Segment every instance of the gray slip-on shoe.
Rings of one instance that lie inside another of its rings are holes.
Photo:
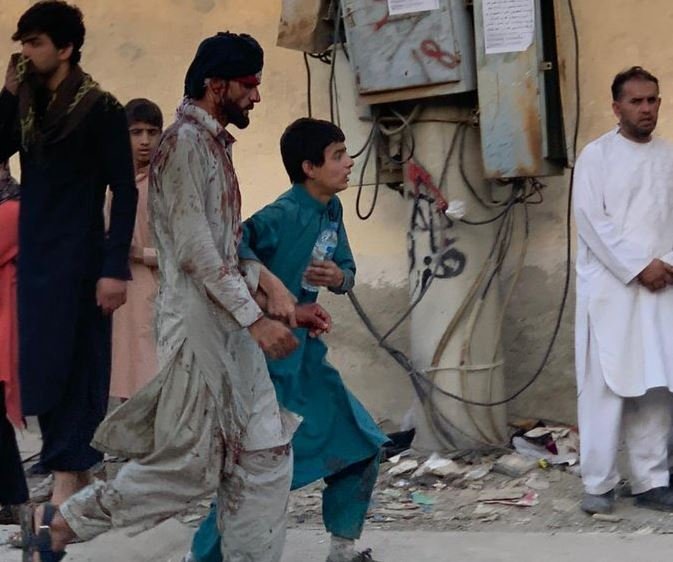
[[[615,494],[614,490],[610,490],[610,491],[600,495],[596,495],[585,493],[581,503],[581,509],[585,512],[591,515],[596,514],[609,514],[614,511],[615,501]]]

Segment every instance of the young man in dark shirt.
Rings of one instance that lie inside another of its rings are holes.
[[[46,0],[35,4],[22,15],[12,39],[21,43],[22,53],[12,56],[0,98],[0,162],[19,152],[21,160],[22,201],[19,223],[18,297],[20,377],[24,414],[38,416],[43,439],[41,463],[55,475],[52,502],[58,505],[89,482],[89,469],[102,460],[102,454],[89,445],[96,428],[105,415],[109,388],[111,313],[125,302],[129,247],[134,224],[137,194],[126,119],[123,107],[78,66],[85,33],[81,10],[62,1]],[[104,198],[107,185],[113,193],[109,232],[105,233],[103,215]]]

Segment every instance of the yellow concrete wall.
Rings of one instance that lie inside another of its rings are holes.
[[[241,185],[245,215],[270,202],[290,185],[279,157],[278,141],[285,126],[294,119],[306,115],[306,79],[302,54],[275,46],[281,3],[277,0],[83,0],[74,2],[84,11],[87,34],[81,66],[123,103],[134,97],[147,97],[157,102],[163,110],[166,122],[172,121],[174,110],[181,98],[184,74],[201,39],[222,30],[251,33],[265,48],[265,66],[261,91],[262,101],[251,115],[251,125],[244,131],[232,130],[239,141],[235,148],[234,159]],[[354,192],[343,197],[352,244],[358,254],[361,278],[381,288],[373,292],[364,287],[363,298],[376,316],[390,323],[394,314],[406,304],[405,272],[406,262],[404,231],[398,227],[404,222],[404,210],[392,193],[383,193],[374,219],[365,225],[356,219],[353,210]],[[325,301],[338,319],[332,338],[335,346],[334,361],[351,381],[352,388],[359,393],[377,386],[377,391],[364,399],[380,418],[391,417],[397,420],[410,400],[411,394],[404,374],[397,371],[384,354],[372,349],[372,341],[350,309],[345,297],[332,298],[327,294]],[[10,40],[19,17],[33,2],[19,0],[0,0],[0,62],[19,47]],[[327,78],[329,68],[321,63],[314,63],[314,102],[317,115],[328,115]],[[343,117],[354,124],[354,106],[349,102]],[[351,146],[362,143],[359,135],[352,135]],[[350,79],[346,66],[341,64],[339,73]],[[403,345],[407,338],[402,334],[396,343]],[[14,173],[18,176],[18,163],[13,160]]]
[[[246,215],[284,191],[288,183],[276,147],[285,124],[306,113],[306,81],[301,54],[275,47],[281,0],[82,0],[77,3],[85,13],[87,36],[82,66],[123,102],[140,95],[158,101],[169,121],[180,98],[184,73],[200,39],[219,30],[246,31],[256,36],[267,52],[261,103],[253,114],[250,128],[237,133],[235,160],[241,182]],[[664,101],[661,112],[660,133],[673,139],[673,66],[671,62],[670,38],[673,27],[673,2],[666,0],[575,0],[581,43],[582,116],[580,146],[615,124],[610,108],[609,84],[616,71],[633,64],[642,64],[661,78]],[[534,239],[520,290],[512,305],[506,339],[512,386],[528,377],[540,356],[554,317],[549,303],[558,301],[563,260],[563,223],[567,177],[550,180],[545,204],[533,212]],[[406,209],[397,195],[383,188],[374,218],[364,224],[355,218],[353,189],[344,195],[346,221],[361,273],[359,290],[379,325],[388,326],[406,306],[405,270],[406,266]],[[324,299],[339,321],[332,340],[337,352],[332,355],[353,387],[380,418],[399,420],[412,396],[404,374],[384,355],[376,350],[342,296]],[[551,366],[536,389],[514,405],[513,413],[544,413],[567,419],[573,417],[572,358],[572,300]],[[355,119],[349,69],[341,62],[338,68],[343,118],[351,149],[360,144],[365,127]],[[30,1],[0,0],[0,59],[6,59],[15,48],[9,39],[19,15],[30,5]],[[319,116],[327,116],[327,67],[313,62],[315,108]],[[403,330],[393,342],[404,348],[407,336]],[[552,410],[541,408],[542,402],[554,405]],[[564,40],[571,41],[565,26]]]
[[[616,73],[633,65],[641,65],[659,77],[663,101],[657,134],[673,140],[673,67],[671,63],[670,37],[673,26],[673,3],[666,0],[573,0],[580,37],[580,62],[581,112],[579,149],[617,124],[612,112],[610,86]],[[531,375],[539,363],[552,330],[561,293],[564,274],[565,238],[564,234],[569,174],[561,178],[548,178],[544,204],[532,211],[532,233],[533,239],[519,287],[507,317],[508,328],[504,335],[510,391],[520,387]],[[536,416],[567,421],[575,419],[575,397],[573,335],[574,307],[574,269],[573,283],[558,342],[547,368],[536,384],[510,407],[510,415]],[[557,0],[563,19],[561,39],[569,51],[573,51],[566,0]],[[565,69],[569,75],[573,73],[572,64]]]

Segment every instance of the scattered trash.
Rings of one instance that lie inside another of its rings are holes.
[[[418,466],[418,461],[414,459],[408,459],[400,462],[388,470],[388,474],[395,476],[399,475],[415,470]]]
[[[523,456],[537,460],[544,459],[554,465],[566,464],[570,466],[577,464],[579,456],[576,450],[571,450],[572,447],[564,443],[555,443],[555,447],[559,454],[552,453],[546,446],[534,443],[522,437],[513,437],[512,444],[517,452]]]
[[[452,220],[460,220],[465,216],[466,212],[466,202],[457,199],[449,201],[448,208],[444,212],[447,217]]]
[[[472,469],[465,473],[464,479],[468,481],[480,480],[490,473],[493,468],[493,463],[485,463]]]
[[[419,509],[419,505],[409,502],[393,502],[386,504],[385,509],[378,511],[382,512],[386,510],[400,511],[413,510]]]
[[[574,511],[578,509],[579,502],[571,500],[564,498],[558,499],[552,499],[552,508],[555,512],[560,513],[569,513]]]
[[[623,520],[621,516],[610,514],[604,514],[596,513],[592,515],[593,519],[598,521],[607,522],[617,523]]]
[[[568,436],[571,430],[571,428],[563,426],[545,426],[531,429],[524,434],[526,437],[533,438],[537,438],[542,437],[547,435],[551,435],[555,440],[559,440]]]
[[[526,490],[522,488],[508,488],[497,490],[488,490],[479,495],[478,501],[488,504],[497,504],[524,507],[531,507],[537,505],[539,501],[537,492],[530,490]]]
[[[382,523],[387,522],[392,522],[396,520],[395,518],[385,515],[381,513],[375,513],[370,517],[371,521],[376,522]]]
[[[203,515],[199,514],[192,514],[182,517],[182,522],[185,524],[193,523],[194,522],[199,521],[203,519]]]
[[[438,453],[433,453],[416,471],[412,476],[414,478],[418,478],[429,473],[444,478],[452,476],[457,477],[461,475],[465,472],[465,469],[459,466],[455,461],[441,457]]]
[[[411,500],[416,504],[422,506],[431,506],[436,504],[436,498],[430,496],[418,491],[411,493]]]
[[[401,490],[397,489],[387,489],[380,492],[382,496],[385,496],[393,499],[398,500],[403,496],[403,492]]]
[[[513,477],[520,477],[534,469],[537,465],[536,460],[531,459],[517,453],[512,453],[501,457],[497,460],[493,468],[493,471]]]
[[[393,487],[398,488],[406,488],[412,483],[408,480],[404,479],[401,479],[393,483]]]

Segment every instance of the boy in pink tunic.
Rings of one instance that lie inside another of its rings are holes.
[[[113,322],[112,365],[110,396],[128,400],[158,372],[153,321],[154,311],[154,300],[157,288],[157,259],[150,233],[147,206],[148,176],[150,159],[159,142],[163,125],[162,113],[157,105],[149,100],[140,98],[129,101],[125,107],[127,116],[136,176],[136,184],[138,191],[138,203],[130,255],[130,267],[133,280],[128,283],[126,304],[114,313]]]

